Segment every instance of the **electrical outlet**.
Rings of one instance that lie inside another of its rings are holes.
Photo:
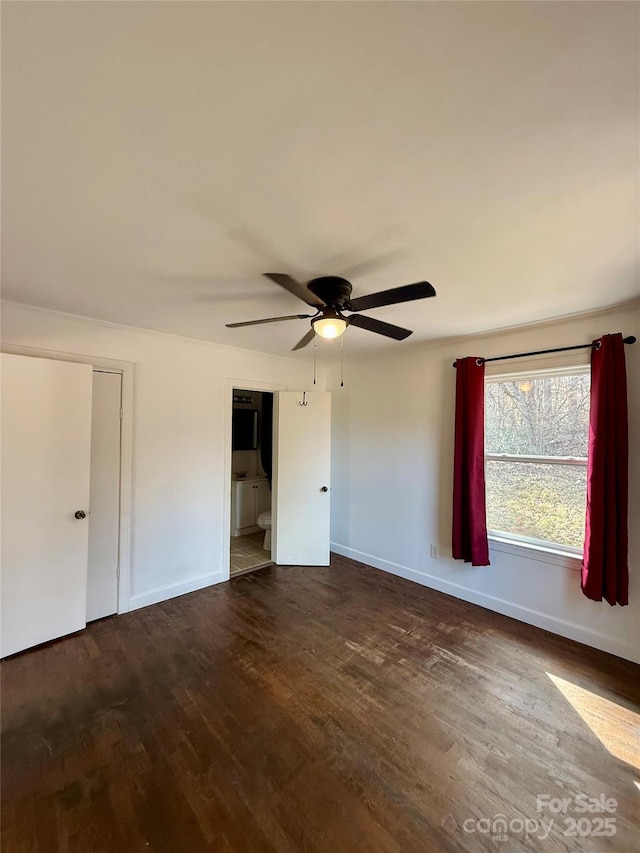
[[[438,545],[434,544],[431,544],[430,549],[430,554],[431,558],[438,559],[439,557],[439,549]]]

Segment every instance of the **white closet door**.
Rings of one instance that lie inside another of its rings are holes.
[[[303,392],[277,392],[274,427],[274,485],[273,489],[275,509],[272,513],[273,559],[279,565],[330,565],[330,477],[331,395],[327,392],[305,392],[303,406],[298,404],[303,400]]]
[[[92,367],[88,365],[2,354],[2,555],[1,578],[2,586],[0,656],[6,656],[83,628],[86,623],[86,607],[92,384]]]
[[[119,539],[121,426],[121,374],[95,370],[93,374],[93,387],[91,455],[91,466],[87,600],[87,622],[117,613],[118,601],[118,561]]]

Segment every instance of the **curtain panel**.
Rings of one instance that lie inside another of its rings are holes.
[[[484,458],[484,435],[485,391],[484,387],[485,365],[475,357],[457,359],[453,501],[452,551],[454,558],[470,562],[475,566],[490,566],[486,523],[486,512]]]
[[[587,500],[584,551],[581,584],[584,595],[595,601],[605,600],[611,605],[627,605],[628,601],[628,420],[625,352],[622,334],[618,333],[595,340],[591,356],[591,388],[587,480]]]

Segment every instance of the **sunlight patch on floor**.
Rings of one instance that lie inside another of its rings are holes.
[[[612,755],[640,770],[640,715],[626,708],[585,689],[547,672],[549,678],[605,747]]]

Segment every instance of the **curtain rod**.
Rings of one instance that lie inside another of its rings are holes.
[[[495,357],[477,359],[478,364],[509,359],[525,357],[530,357],[545,354],[562,352],[587,348],[599,348],[600,343],[585,344],[535,351],[519,353]],[[637,340],[635,336],[631,335],[624,338],[622,343],[630,345],[634,344]],[[457,365],[457,361],[453,363],[454,369]]]

